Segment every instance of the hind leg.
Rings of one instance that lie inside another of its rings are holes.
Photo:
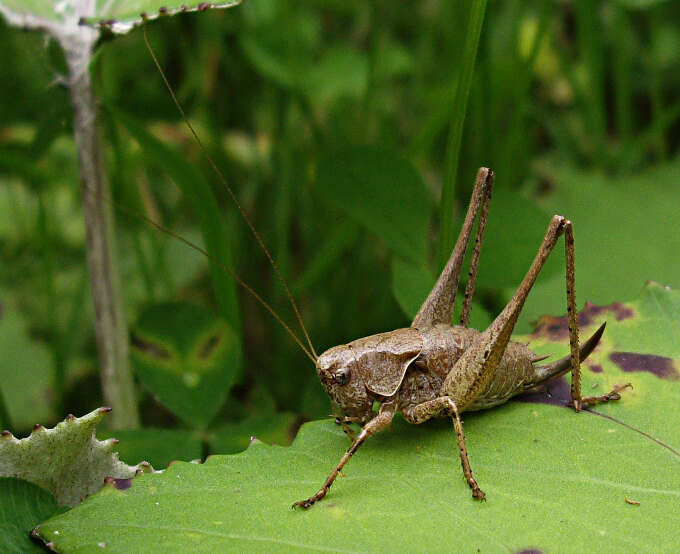
[[[475,245],[466,290],[466,299],[463,310],[463,325],[466,326],[470,310],[470,304],[474,288],[480,252],[494,179],[493,171],[487,168],[480,168],[477,174],[475,185],[470,203],[459,237],[448,261],[431,291],[410,326],[423,329],[442,323],[450,324],[453,312],[460,273],[469,241],[474,227],[475,221],[481,212],[480,220],[475,238]]]
[[[603,396],[582,397],[581,386],[579,343],[579,330],[575,294],[575,251],[572,221],[566,220],[564,224],[566,271],[566,285],[568,325],[570,341],[570,351],[572,380],[571,381],[571,405],[577,413],[584,406],[588,406],[603,402],[620,399],[620,392],[631,385],[630,383],[616,387],[611,391]]]

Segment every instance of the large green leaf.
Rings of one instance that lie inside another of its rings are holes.
[[[585,396],[603,394],[619,383],[630,382],[633,388],[623,394],[622,404],[597,406],[596,411],[608,417],[614,417],[666,443],[680,456],[680,417],[676,409],[680,400],[680,345],[677,340],[680,335],[680,292],[649,282],[636,301],[629,303],[615,303],[605,306],[587,304],[578,316],[584,336],[606,321],[607,329],[594,355],[587,359],[583,392]],[[533,334],[517,339],[530,342],[530,347],[539,353],[566,353],[568,346],[568,329],[565,317],[543,316]],[[568,393],[566,381],[559,381],[554,386],[553,394],[566,399]],[[556,342],[564,346],[560,349],[555,348]]]
[[[174,303],[153,304],[143,312],[133,330],[132,353],[136,373],[142,383],[165,405],[189,425],[204,426],[209,423],[226,398],[238,375],[238,369],[234,362],[234,352],[238,347],[235,335],[228,324],[202,307],[186,303]]]
[[[0,478],[0,551],[6,554],[20,554],[30,552],[44,552],[41,548],[29,539],[29,533],[39,523],[57,513],[60,509],[54,496],[40,487],[26,481],[10,478]]]
[[[86,551],[101,542],[112,552],[303,550],[356,551],[463,551],[504,552],[521,550],[573,552],[676,551],[680,538],[677,522],[680,497],[680,414],[677,410],[680,382],[677,377],[678,345],[673,337],[680,324],[680,293],[651,284],[637,301],[603,308],[590,305],[581,318],[587,332],[605,318],[610,320],[605,339],[585,364],[584,390],[603,391],[615,383],[631,380],[635,389],[625,392],[620,402],[577,414],[555,403],[566,383],[561,381],[552,386],[553,396],[537,395],[484,412],[465,415],[466,436],[473,470],[487,495],[487,503],[474,502],[461,473],[454,433],[449,422],[441,421],[414,427],[398,419],[391,430],[371,438],[350,462],[326,499],[307,511],[291,511],[290,504],[315,492],[349,444],[341,429],[328,420],[305,424],[292,447],[274,447],[255,441],[244,454],[212,457],[203,465],[175,463],[162,474],[140,475],[125,492],[110,486],[67,513],[50,519],[39,528],[41,538],[53,541],[60,552]],[[536,349],[562,355],[567,351],[563,319],[544,319],[533,338]],[[630,357],[627,362],[614,354],[632,350],[648,359]]]
[[[326,198],[346,211],[348,217],[362,224],[375,233],[401,257],[420,263],[426,260],[429,217],[429,195],[417,171],[407,160],[390,151],[367,146],[349,148],[329,154],[319,164],[317,181],[319,192]]]
[[[552,215],[547,209],[538,207],[534,201],[519,191],[500,187],[493,194],[490,206],[489,215],[481,252],[477,285],[478,289],[491,289],[496,290],[502,287],[517,286],[525,275],[540,245]],[[561,264],[547,264],[541,272],[541,281],[556,273],[564,274],[563,248],[561,244],[552,257],[560,260]],[[565,300],[560,306],[567,306]]]
[[[60,505],[73,506],[102,487],[106,478],[127,480],[135,476],[137,472],[150,469],[148,463],[131,466],[120,462],[114,450],[117,440],[98,441],[95,436],[95,428],[110,408],[101,408],[79,418],[70,415],[51,430],[37,424],[30,436],[21,440],[17,439],[8,431],[3,431],[0,437],[0,477],[20,478],[38,485],[54,494]]]
[[[680,159],[674,162],[613,183],[606,175],[596,172],[585,173],[567,169],[551,172],[556,175],[553,191],[543,200],[543,208],[570,218],[574,223],[576,251],[576,290],[580,304],[587,300],[599,304],[608,304],[614,301],[635,296],[644,280],[650,279],[675,287],[680,287],[680,222],[677,208],[680,204],[680,189],[668,185],[680,180]],[[546,268],[552,276],[546,279],[542,275],[529,296],[520,319],[520,326],[525,331],[529,330],[528,323],[547,313],[563,313],[566,308],[563,248],[560,241]],[[542,235],[541,231],[530,242],[537,251]],[[480,266],[480,280],[486,271],[483,248]],[[532,255],[522,254],[523,262],[528,269]],[[516,232],[514,225],[505,233],[512,236]],[[493,204],[492,211],[503,208]],[[507,298],[515,291],[508,290]]]

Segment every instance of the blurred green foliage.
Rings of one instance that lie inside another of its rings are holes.
[[[477,166],[486,165],[497,171],[496,189],[480,270],[475,322],[487,322],[503,305],[535,253],[551,213],[561,212],[575,221],[577,245],[577,291],[579,299],[605,303],[634,296],[646,278],[680,287],[679,225],[670,207],[680,205],[680,163],[674,161],[680,137],[680,7],[676,3],[587,0],[578,3],[489,1],[477,52],[453,183],[448,178],[451,121],[456,121],[459,80],[468,62],[464,47],[471,3],[432,0],[415,4],[251,0],[233,9],[161,19],[148,26],[149,37],[182,104],[296,293],[317,351],[368,334],[407,325],[414,301],[427,294],[427,276],[437,272],[442,185],[455,188],[455,227],[461,222]],[[71,109],[60,76],[66,69],[59,47],[37,34],[11,29],[0,22],[3,79],[0,89],[0,421],[20,432],[39,419],[50,425],[68,412],[85,413],[101,404],[75,150],[70,127]],[[215,251],[297,330],[285,296],[265,258],[178,115],[138,31],[100,43],[93,67],[114,200]],[[231,355],[230,379],[219,412],[210,422],[218,435],[202,434],[203,454],[226,442],[226,429],[247,429],[242,422],[271,420],[277,436],[291,438],[293,419],[326,417],[330,408],[311,364],[276,322],[241,288],[233,299],[233,284],[203,257],[121,211],[116,221],[127,314],[133,328],[145,310],[167,301],[195,303],[226,320],[243,352]],[[521,329],[542,313],[564,312],[561,253],[555,253],[527,306]],[[156,428],[182,426],[159,387],[142,378],[139,387],[144,425]],[[168,336],[185,343],[199,331],[187,320],[186,338],[175,322]],[[127,456],[152,457],[152,441],[143,441]]]

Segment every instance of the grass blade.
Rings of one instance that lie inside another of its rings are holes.
[[[440,211],[441,227],[440,234],[439,263],[442,268],[445,264],[454,243],[455,237],[453,221],[453,208],[455,196],[455,185],[458,169],[458,164],[468,98],[472,82],[473,71],[486,7],[486,0],[473,0],[468,20],[467,31],[456,92],[453,103],[454,107],[452,117],[447,147],[445,180],[443,185]]]

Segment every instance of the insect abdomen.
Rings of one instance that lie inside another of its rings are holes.
[[[505,352],[487,387],[466,407],[466,411],[472,411],[490,408],[503,403],[525,388],[524,384],[535,381],[535,368],[532,360],[538,356],[523,344],[513,342],[509,342]]]

